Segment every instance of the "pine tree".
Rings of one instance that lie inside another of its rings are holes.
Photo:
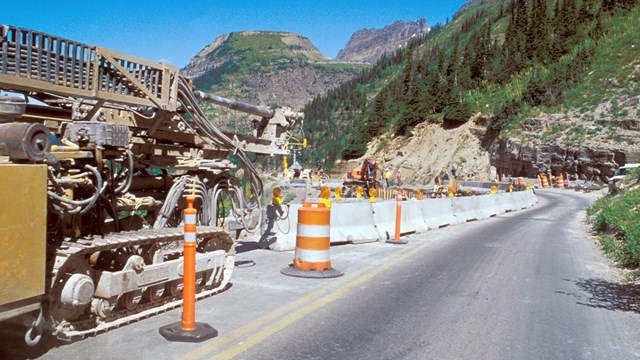
[[[374,100],[374,106],[373,111],[369,117],[367,133],[371,136],[374,137],[381,134],[386,124],[386,106],[388,94],[388,88],[383,88],[376,96]]]
[[[531,47],[529,51],[532,60],[540,62],[546,61],[549,56],[549,38],[548,29],[549,25],[547,17],[547,13],[546,0],[534,0],[531,12],[529,24],[530,30],[530,37],[528,42]]]
[[[408,94],[413,74],[413,58],[414,48],[410,43],[406,51],[406,63],[404,68],[402,80],[403,82],[403,94],[406,95]]]

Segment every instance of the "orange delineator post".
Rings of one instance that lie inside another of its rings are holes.
[[[196,237],[197,211],[194,207],[195,197],[189,195],[186,199],[187,203],[187,207],[184,211],[184,230],[183,253],[183,302],[182,321],[176,323],[161,327],[158,332],[169,341],[194,342],[201,342],[218,336],[218,331],[206,323],[195,323],[195,316],[196,284],[196,250],[197,244]]]
[[[395,231],[394,240],[387,240],[387,243],[401,244],[405,244],[408,242],[405,240],[400,240],[401,227],[402,199],[403,196],[402,189],[398,186],[396,197],[396,208],[395,227]]]
[[[193,206],[195,200],[195,196],[187,196],[187,207],[184,211],[184,242],[183,247],[184,251],[183,296],[182,331],[191,331],[195,330],[195,284],[196,276],[195,271],[196,241],[196,223],[197,211]]]
[[[400,188],[398,188],[398,192],[396,196],[396,208],[395,229],[395,235],[394,239],[395,241],[399,241],[400,237],[401,217],[402,207],[401,208],[402,196],[402,192]]]

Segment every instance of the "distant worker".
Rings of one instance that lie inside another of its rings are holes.
[[[400,169],[398,169],[396,176],[396,182],[397,186],[402,186],[402,174]]]
[[[375,174],[375,165],[373,164],[369,164],[368,167],[367,171],[368,173],[368,178],[374,180]]]
[[[387,188],[391,187],[391,177],[392,175],[389,169],[387,168],[386,168],[383,175],[386,183],[386,186]]]
[[[442,191],[443,189],[442,182],[439,176],[436,176],[434,179],[434,192],[436,192],[437,193]]]

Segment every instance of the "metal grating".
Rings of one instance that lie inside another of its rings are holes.
[[[157,107],[169,110],[175,110],[175,96],[170,95],[177,80],[177,69],[164,64],[147,61],[106,49],[88,45],[38,32],[5,25],[0,27],[0,87],[24,91],[46,91],[68,96],[84,97],[102,100]]]

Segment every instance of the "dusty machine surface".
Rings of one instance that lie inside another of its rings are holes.
[[[0,25],[0,282],[0,327],[7,328],[23,322],[25,313],[35,317],[23,336],[29,345],[36,344],[44,332],[65,339],[86,336],[180,306],[182,279],[182,212],[187,194],[196,194],[198,214],[197,299],[215,294],[227,287],[234,263],[234,243],[220,221],[232,216],[250,232],[258,227],[262,184],[246,152],[270,155],[285,155],[288,138],[302,126],[303,115],[289,110],[260,107],[192,90],[192,84],[174,67],[34,31]],[[211,124],[198,105],[198,99],[257,115],[252,136],[223,133]]]

